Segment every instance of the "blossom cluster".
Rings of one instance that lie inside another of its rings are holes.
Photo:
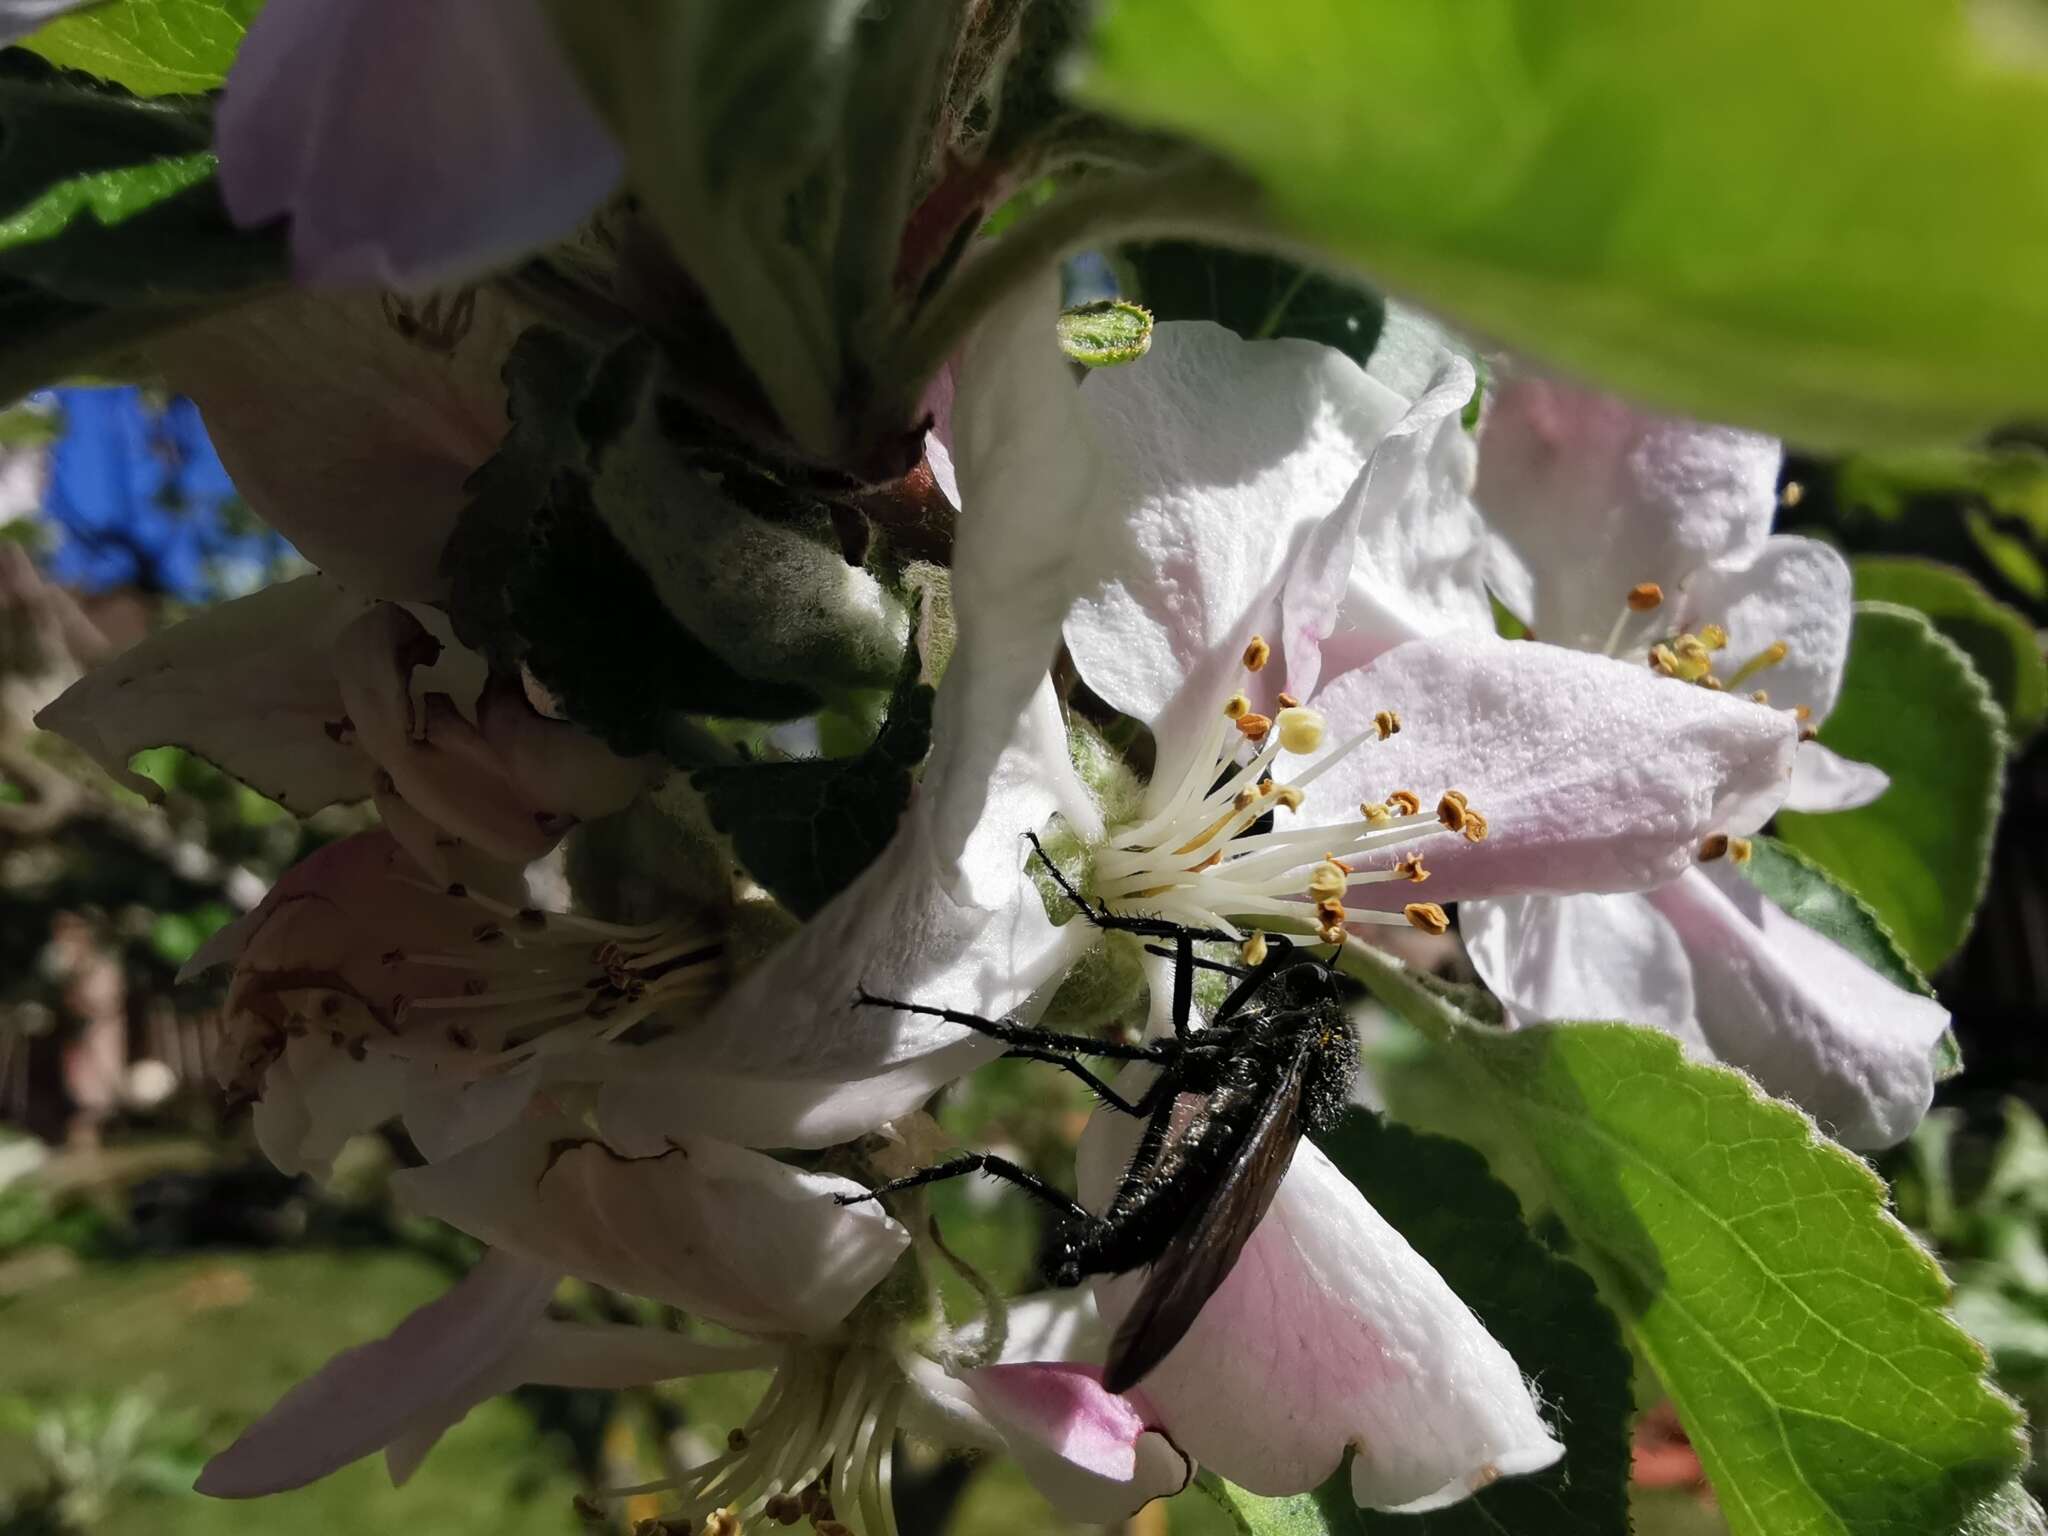
[[[444,336],[405,303],[299,291],[171,336],[157,348],[168,378],[197,401],[239,486],[319,572],[193,616],[84,679],[42,717],[121,777],[138,747],[180,743],[300,813],[369,800],[380,825],[322,847],[192,960],[227,975],[220,1085],[252,1103],[256,1135],[278,1168],[321,1177],[349,1137],[397,1122],[419,1159],[396,1178],[403,1200],[487,1244],[487,1257],[450,1292],[298,1386],[205,1470],[201,1491],[240,1498],[292,1488],[379,1450],[402,1481],[473,1405],[522,1383],[616,1387],[726,1371],[772,1371],[772,1385],[724,1450],[660,1488],[678,1528],[730,1531],[755,1520],[891,1532],[890,1460],[897,1435],[1009,1455],[1075,1519],[1117,1520],[1208,1470],[1259,1494],[1313,1490],[1345,1464],[1359,1506],[1426,1511],[1558,1460],[1562,1425],[1477,1315],[1313,1144],[1302,1141],[1245,1248],[1176,1347],[1134,1387],[1112,1391],[1102,1365],[1144,1277],[1121,1273],[949,1315],[934,1284],[946,1252],[913,1204],[862,1197],[946,1151],[925,1106],[1005,1048],[959,1016],[1141,1039],[1169,1034],[1183,959],[1098,915],[1200,929],[1212,969],[1286,938],[1305,948],[1458,940],[1511,1026],[1611,1018],[1667,1029],[1697,1058],[1737,1066],[1858,1149],[1901,1140],[1929,1105],[1945,1012],[1770,902],[1745,872],[1753,838],[1778,811],[1847,811],[1884,794],[1886,776],[1814,739],[1839,694],[1851,628],[1849,568],[1823,543],[1772,533],[1782,453],[1768,437],[1656,415],[1501,358],[1482,384],[1471,353],[1414,317],[1364,362],[1308,340],[1246,340],[1208,321],[1161,322],[1141,358],[1079,376],[1056,340],[1057,276],[1045,269],[995,302],[929,387],[911,474],[951,529],[944,589],[911,626],[911,659],[936,679],[928,752],[878,856],[802,921],[774,899],[660,748],[622,742],[466,625],[450,541],[516,422],[506,366],[528,318],[502,288],[473,289]],[[393,121],[388,145],[305,110],[331,83],[439,68],[435,52],[369,57],[380,4],[332,20],[311,0],[270,0],[221,103],[222,191],[245,223],[289,215],[302,278],[418,289],[468,278],[575,227],[618,181],[619,156],[528,4],[482,22],[446,6],[450,36],[492,38],[489,101],[453,104],[452,139]],[[655,822],[677,839],[673,868],[612,901],[551,908],[531,894],[529,867]],[[689,1331],[553,1320],[548,1303],[564,1275],[681,1309]],[[1099,1209],[1130,1157],[1136,1126],[1103,1110],[1080,1142],[1078,1199]],[[424,141],[473,173],[415,188]],[[861,587],[875,626],[902,626],[902,594]],[[677,664],[646,653],[614,658],[634,675]]]

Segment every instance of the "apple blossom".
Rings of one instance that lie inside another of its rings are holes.
[[[390,831],[426,871],[445,881],[448,851],[457,844],[504,862],[522,863],[546,853],[577,820],[613,812],[631,801],[654,774],[649,760],[620,758],[572,724],[543,717],[510,679],[489,677],[482,659],[457,644],[438,609],[370,602],[316,574],[205,611],[148,638],[83,678],[39,714],[39,723],[76,741],[117,779],[154,799],[156,787],[128,770],[129,758],[145,747],[172,743],[194,751],[300,815],[334,803],[374,798]]]
[[[1482,426],[1478,498],[1495,532],[1493,580],[1542,641],[1627,658],[1671,691],[1722,689],[1758,713],[1793,714],[1805,728],[1785,807],[1811,811],[1855,808],[1886,793],[1883,773],[1839,757],[1809,738],[1839,691],[1851,623],[1850,571],[1835,550],[1809,539],[1770,534],[1780,448],[1766,437],[1657,417],[1574,387],[1531,377],[1513,379],[1494,397]],[[1468,904],[1459,916],[1475,965],[1519,1020],[1618,1017],[1667,1027],[1700,1055],[1733,1063],[1803,1105],[1852,1147],[1888,1146],[1912,1130],[1932,1097],[1934,1046],[1948,1023],[1945,1009],[1897,986],[1769,901],[1735,869],[1747,845],[1724,835],[1702,842],[1697,864],[1634,894],[1516,895]],[[1741,834],[1759,823],[1731,820],[1722,832]]]

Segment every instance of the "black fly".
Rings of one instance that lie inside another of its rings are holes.
[[[1256,965],[1233,965],[1197,957],[1197,941],[1229,942],[1228,936],[1154,918],[1118,916],[1090,905],[1053,866],[1033,837],[1037,854],[1068,897],[1096,927],[1172,943],[1153,950],[1176,959],[1171,1036],[1134,1046],[860,994],[862,1004],[945,1018],[1008,1044],[1007,1056],[1053,1063],[1083,1081],[1104,1105],[1147,1122],[1106,1208],[1095,1214],[1027,1170],[989,1153],[964,1154],[879,1186],[867,1195],[838,1197],[846,1204],[979,1171],[1015,1184],[1060,1213],[1050,1278],[1059,1285],[1150,1266],[1149,1276],[1111,1343],[1103,1381],[1114,1392],[1136,1385],[1178,1343],[1230,1271],[1270,1205],[1304,1132],[1331,1128],[1345,1111],[1357,1067],[1357,1040],[1344,1014],[1342,984],[1330,966],[1274,936]],[[1083,1056],[1152,1063],[1160,1072],[1135,1100],[1126,1098],[1076,1059]],[[1236,983],[1205,1028],[1191,1028],[1192,984],[1198,968],[1227,973]]]

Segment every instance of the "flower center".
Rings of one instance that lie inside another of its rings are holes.
[[[1660,636],[1646,646],[1649,666],[1662,675],[1716,691],[1735,691],[1762,673],[1782,663],[1791,652],[1786,641],[1776,640],[1742,661],[1725,677],[1716,674],[1717,659],[1730,643],[1726,627],[1709,622],[1698,629]],[[1665,599],[1659,584],[1645,581],[1629,589],[1602,653],[1617,659],[1644,642],[1655,624],[1645,625],[1643,616],[1660,610]],[[1749,695],[1754,702],[1768,705],[1769,694],[1759,689]],[[1803,721],[1809,712],[1802,705],[1798,712]]]
[[[370,1037],[369,1047],[412,1060],[430,1060],[478,1076],[519,1068],[544,1055],[612,1045],[654,1014],[677,1003],[714,996],[724,980],[724,942],[716,931],[694,922],[614,925],[578,915],[509,906],[477,892],[450,886],[484,914],[464,944],[437,952],[392,951],[383,957],[386,964],[448,969],[459,975],[459,985],[444,993],[400,999],[393,1033]]]
[[[660,1523],[675,1536],[735,1536],[760,1518],[787,1527],[806,1519],[823,1536],[898,1536],[891,1489],[893,1439],[909,1388],[892,1356],[871,1348],[826,1349],[792,1346],[746,1425],[729,1433],[726,1451],[686,1470],[679,1478],[609,1491],[613,1499],[668,1492],[680,1502],[675,1514]]]
[[[1478,842],[1487,834],[1486,819],[1456,790],[1445,792],[1431,811],[1411,791],[1396,791],[1384,802],[1361,805],[1355,820],[1282,830],[1278,816],[1300,809],[1304,788],[1340,761],[1400,731],[1399,717],[1387,710],[1337,749],[1287,783],[1277,773],[1285,757],[1307,757],[1322,748],[1329,725],[1319,712],[1282,693],[1274,716],[1255,713],[1243,692],[1227,700],[1185,763],[1161,766],[1161,780],[1175,786],[1163,809],[1136,825],[1112,831],[1094,857],[1091,892],[1113,912],[1155,917],[1242,937],[1234,920],[1251,919],[1315,931],[1324,942],[1341,943],[1347,923],[1407,924],[1440,934],[1446,925],[1445,913],[1433,903],[1408,903],[1401,912],[1348,911],[1343,898],[1354,888],[1392,881],[1422,882],[1429,877],[1418,851],[1389,861],[1382,856],[1425,837],[1450,832]],[[1243,658],[1248,674],[1261,671],[1271,654],[1266,641],[1255,636]]]

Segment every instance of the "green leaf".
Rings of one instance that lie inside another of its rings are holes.
[[[1385,302],[1368,289],[1341,282],[1275,256],[1179,241],[1126,244],[1119,252],[1118,261],[1157,320],[1210,319],[1246,338],[1300,337],[1334,347],[1363,364],[1371,354],[1386,318]]]
[[[1853,563],[1856,597],[1914,609],[1928,617],[1940,632],[1962,649],[1988,684],[2005,714],[2010,746],[2016,749],[2048,717],[2048,660],[2044,660],[2041,639],[2023,615],[1997,599],[1963,571],[1935,562],[1912,557],[1861,557]]]
[[[220,201],[212,170],[210,118],[202,103],[145,101],[52,69],[26,53],[0,55],[0,393],[10,399],[96,357],[191,317],[235,292],[280,279],[287,269],[283,238],[275,231],[251,234],[235,228]]]
[[[21,44],[59,65],[92,73],[144,96],[212,91],[224,83],[247,30],[265,0],[112,0],[77,14],[53,20]]]
[[[1704,7],[1593,0],[1563,10],[1539,0],[1417,6],[1397,0],[1123,0],[1102,10],[1081,92],[1092,105],[1142,125],[1187,133],[1261,178],[1280,239],[1310,243],[1478,334],[1618,390],[1705,418],[1761,425],[1815,446],[1967,438],[2005,420],[2048,418],[2048,291],[2038,281],[2036,253],[2048,244],[2048,83],[2033,6],[1906,0],[1886,8],[1881,28],[1855,0],[1732,0]]]
[[[714,826],[731,838],[741,865],[793,913],[807,918],[856,878],[888,844],[910,795],[914,774],[929,745],[933,689],[918,680],[918,659],[913,648],[880,730],[868,748],[855,756],[698,769],[690,782],[704,796]]]
[[[1841,695],[1819,731],[1819,741],[1844,756],[1876,765],[1891,777],[1890,789],[1869,807],[1823,814],[1782,812],[1775,823],[1781,839],[1828,870],[1875,911],[1916,966],[1931,975],[1961,946],[1983,893],[2000,802],[2005,746],[2001,713],[1965,653],[1919,613],[1887,603],[1858,603]]]
[[[1145,355],[1152,341],[1153,315],[1143,307],[1117,298],[1080,305],[1062,312],[1055,323],[1060,345],[1068,358],[1089,368],[1110,366],[1131,362]]]
[[[630,184],[720,321],[724,336],[765,392],[788,436],[815,456],[852,454],[845,421],[874,389],[894,383],[865,376],[862,353],[896,311],[895,271],[949,50],[967,7],[926,3],[880,6],[861,0],[693,0],[685,5],[592,6],[583,0],[548,0],[551,17],[626,150]],[[899,435],[908,418],[885,424]]]
[[[1887,1211],[1884,1185],[1863,1162],[1816,1135],[1809,1119],[1731,1070],[1688,1062],[1674,1039],[1658,1031],[1611,1024],[1545,1025],[1507,1032],[1472,1025],[1387,956],[1352,943],[1344,962],[1379,998],[1432,1040],[1466,1092],[1465,1113],[1516,1144],[1576,1246],[1571,1250],[1620,1310],[1638,1349],[1674,1398],[1736,1536],[1933,1536],[1967,1529],[1972,1513],[2016,1474],[2025,1455],[2017,1408],[1986,1381],[1984,1354],[1946,1312],[1950,1290],[1937,1264]]]

